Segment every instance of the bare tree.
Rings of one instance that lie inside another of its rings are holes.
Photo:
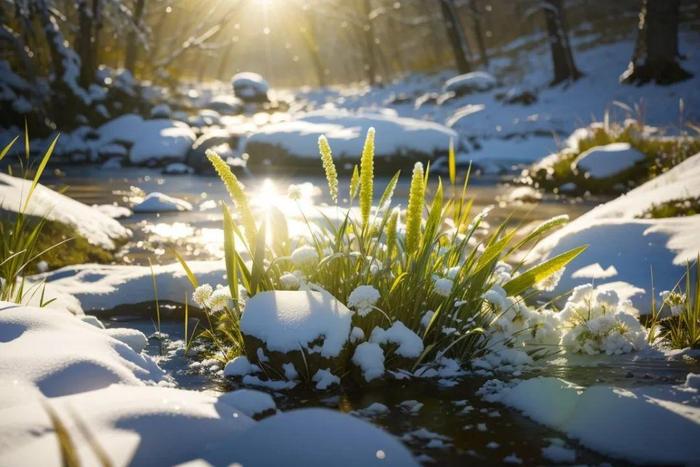
[[[621,76],[621,81],[627,83],[645,83],[651,81],[661,84],[668,84],[690,78],[692,75],[679,65],[678,37],[679,7],[679,0],[643,0],[639,16],[638,34],[633,55],[627,69]]]
[[[554,77],[550,84],[554,85],[566,81],[574,81],[581,77],[581,73],[577,68],[575,64],[568,36],[563,5],[563,0],[543,0],[542,5],[544,12],[553,65]]]
[[[459,73],[466,73],[471,72],[472,68],[468,58],[469,52],[468,46],[464,32],[457,12],[452,0],[439,0],[446,31],[453,53],[455,63]]]

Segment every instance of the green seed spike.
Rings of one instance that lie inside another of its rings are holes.
[[[420,243],[422,214],[424,205],[425,189],[423,166],[419,161],[414,166],[410,187],[406,219],[406,250],[409,255],[413,253],[417,250]]]
[[[329,189],[329,192],[333,202],[337,204],[338,200],[338,181],[337,172],[333,161],[331,149],[327,139],[325,135],[321,135],[318,140],[319,149]]]
[[[226,162],[217,154],[211,150],[207,150],[206,154],[220,178],[224,183],[229,193],[231,199],[234,203],[240,215],[242,222],[250,248],[253,248],[256,234],[256,228],[255,219],[249,205],[247,196],[244,191],[243,187]]]
[[[360,162],[360,205],[362,222],[363,226],[367,226],[369,219],[373,198],[374,159],[374,153],[375,129],[371,126],[368,130]]]

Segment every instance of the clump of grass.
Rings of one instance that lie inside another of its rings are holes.
[[[456,186],[447,197],[440,179],[429,197],[430,171],[418,162],[414,168],[406,211],[390,204],[400,173],[392,178],[378,201],[373,196],[374,131],[369,131],[365,143],[359,170],[355,167],[349,193],[350,203],[336,221],[306,222],[309,235],[293,239],[289,236],[284,216],[274,217],[276,235],[265,235],[271,228],[266,216],[261,216],[252,229],[246,196],[242,189],[229,190],[244,232],[238,226],[227,205],[222,207],[224,222],[224,245],[228,287],[215,288],[200,284],[182,261],[194,289],[194,302],[209,310],[209,327],[203,334],[228,357],[245,351],[239,324],[246,298],[267,290],[298,288],[322,288],[344,303],[351,304],[350,295],[361,285],[376,290],[376,300],[355,315],[352,322],[368,335],[376,325],[386,326],[398,320],[422,337],[426,349],[421,360],[441,354],[466,360],[484,349],[483,333],[493,318],[484,305],[483,294],[497,283],[495,268],[519,251],[529,249],[546,235],[563,224],[566,219],[556,218],[524,236],[504,223],[489,233],[484,232],[484,213],[472,213],[472,200],[467,195],[467,178],[460,191]],[[576,248],[525,271],[517,267],[511,279],[501,285],[508,295],[519,296],[557,272],[584,249]],[[226,165],[218,163],[218,155],[209,154],[226,186],[241,187]],[[330,149],[321,144],[322,161],[327,173],[332,161]],[[337,183],[332,175],[329,179],[329,190],[332,196]],[[356,214],[353,204],[359,193],[360,213]],[[301,207],[301,218],[308,219]],[[291,249],[291,254],[280,253]]]
[[[674,137],[666,137],[661,130],[645,126],[642,120],[627,119],[621,123],[609,123],[607,117],[605,122],[591,124],[584,136],[577,139],[575,146],[565,148],[555,155],[549,157],[525,172],[520,180],[544,190],[558,193],[562,185],[571,184],[571,188],[566,190],[566,194],[579,195],[589,193],[595,195],[616,195],[635,187],[667,171],[700,151],[700,138],[686,134]],[[646,156],[643,160],[616,175],[602,179],[593,178],[575,168],[574,161],[580,154],[594,147],[612,143],[628,143]]]
[[[652,305],[652,325],[655,330],[654,337],[664,339],[673,349],[700,348],[700,256],[693,264],[688,263],[684,277],[673,291],[665,291],[661,293],[661,305],[657,307],[655,299]]]
[[[652,205],[650,209],[643,213],[639,217],[648,219],[653,218],[663,218],[689,216],[700,214],[700,198],[688,198],[672,200]]]

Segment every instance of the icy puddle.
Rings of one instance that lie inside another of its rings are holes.
[[[599,464],[624,465],[628,463],[592,451],[569,439],[562,433],[536,423],[515,410],[498,403],[488,403],[478,392],[487,381],[497,378],[507,382],[513,376],[496,374],[492,376],[467,376],[444,380],[419,378],[392,382],[360,389],[348,387],[327,391],[316,391],[301,387],[290,391],[278,392],[263,388],[254,388],[271,394],[281,411],[304,407],[326,407],[352,414],[371,422],[393,434],[409,447],[419,461],[427,465],[476,465],[505,464],[521,465]],[[238,384],[224,378],[220,367],[194,354],[185,356],[183,342],[184,332],[183,323],[175,317],[182,314],[181,306],[161,304],[161,332],[168,336],[162,340],[155,337],[156,321],[143,317],[154,316],[155,307],[149,303],[98,313],[108,327],[132,327],[151,336],[147,352],[172,376],[178,387],[193,390],[228,391],[241,388]],[[700,373],[700,361],[681,355],[668,359],[659,354],[621,360],[614,365],[599,363],[589,359],[584,361],[556,362],[542,369],[524,373],[518,378],[524,380],[538,376],[554,376],[585,387],[597,384],[607,384],[622,388],[683,384],[688,372]],[[197,318],[191,318],[191,330]]]

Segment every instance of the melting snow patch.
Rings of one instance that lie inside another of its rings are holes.
[[[192,211],[192,205],[187,201],[169,196],[159,192],[148,193],[144,200],[132,207],[134,212],[143,213],[171,212],[184,211]]]
[[[590,149],[579,155],[573,163],[573,166],[578,170],[588,174],[593,178],[607,178],[618,174],[628,169],[641,160],[645,159],[645,155],[639,151],[631,147],[630,143],[614,143],[603,146],[597,146]]]
[[[319,369],[312,378],[313,381],[316,382],[316,389],[321,390],[327,390],[330,386],[340,384],[340,378],[335,375],[331,373],[329,369]]]

